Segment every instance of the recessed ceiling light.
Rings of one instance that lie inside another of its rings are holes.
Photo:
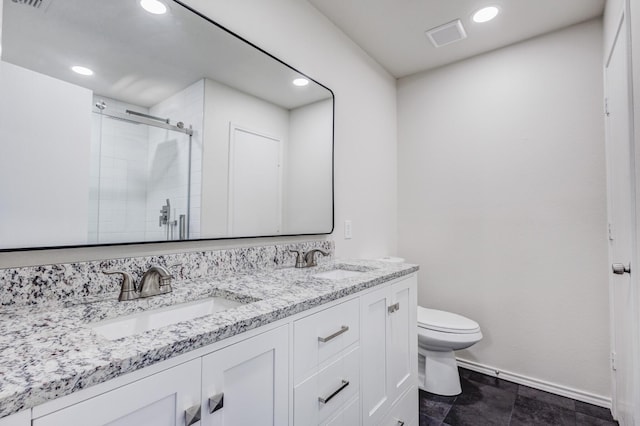
[[[154,14],[165,14],[167,11],[167,6],[159,0],[140,0],[140,4],[142,8],[143,8],[148,12]]]
[[[94,73],[91,69],[81,66],[74,66],[70,68],[75,72],[78,74],[86,76],[90,76],[94,74]]]
[[[474,13],[473,18],[472,18],[474,22],[481,23],[487,22],[493,19],[498,15],[499,11],[498,7],[494,6],[489,6],[484,8],[483,8]]]
[[[293,80],[293,84],[296,86],[305,86],[309,84],[309,80],[305,78],[298,78]]]

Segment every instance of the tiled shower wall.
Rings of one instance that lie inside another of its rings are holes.
[[[149,127],[116,120],[100,115],[94,106],[92,117],[91,166],[90,170],[89,243],[104,243],[145,240],[145,222],[147,179],[147,156],[149,141]],[[99,96],[94,96],[94,102],[104,101],[107,106],[104,112],[115,111],[124,113],[127,108],[146,113],[147,109]]]

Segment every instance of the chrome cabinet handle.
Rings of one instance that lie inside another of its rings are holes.
[[[625,273],[629,273],[631,272],[630,265],[625,265],[621,263],[616,263],[612,264],[612,270],[614,274],[618,274],[621,275]]]
[[[224,404],[224,394],[225,393],[221,392],[209,398],[209,413],[211,414],[223,408]]]
[[[324,404],[328,403],[328,402],[338,394],[349,385],[349,381],[342,379],[341,384],[341,386],[332,393],[326,397],[318,397],[318,401]]]
[[[201,420],[201,407],[200,405],[196,405],[185,410],[185,422],[186,426],[190,426]]]
[[[400,305],[398,301],[397,303],[394,304],[389,306],[388,309],[388,313],[393,313],[399,310],[400,309]]]
[[[318,337],[318,341],[323,343],[327,342],[344,333],[350,329],[348,328],[350,327],[342,325],[340,330],[328,336],[324,337]]]

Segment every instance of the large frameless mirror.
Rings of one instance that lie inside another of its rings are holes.
[[[333,96],[330,90],[176,1],[165,0],[2,0],[0,83],[0,250],[185,240],[331,233],[333,226]]]

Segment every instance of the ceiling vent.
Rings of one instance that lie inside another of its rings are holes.
[[[35,9],[40,9],[44,10],[48,7],[51,0],[12,0],[12,2],[18,4],[27,6],[31,7]]]
[[[449,23],[427,30],[425,33],[434,46],[437,48],[468,38],[461,21],[458,19]]]

